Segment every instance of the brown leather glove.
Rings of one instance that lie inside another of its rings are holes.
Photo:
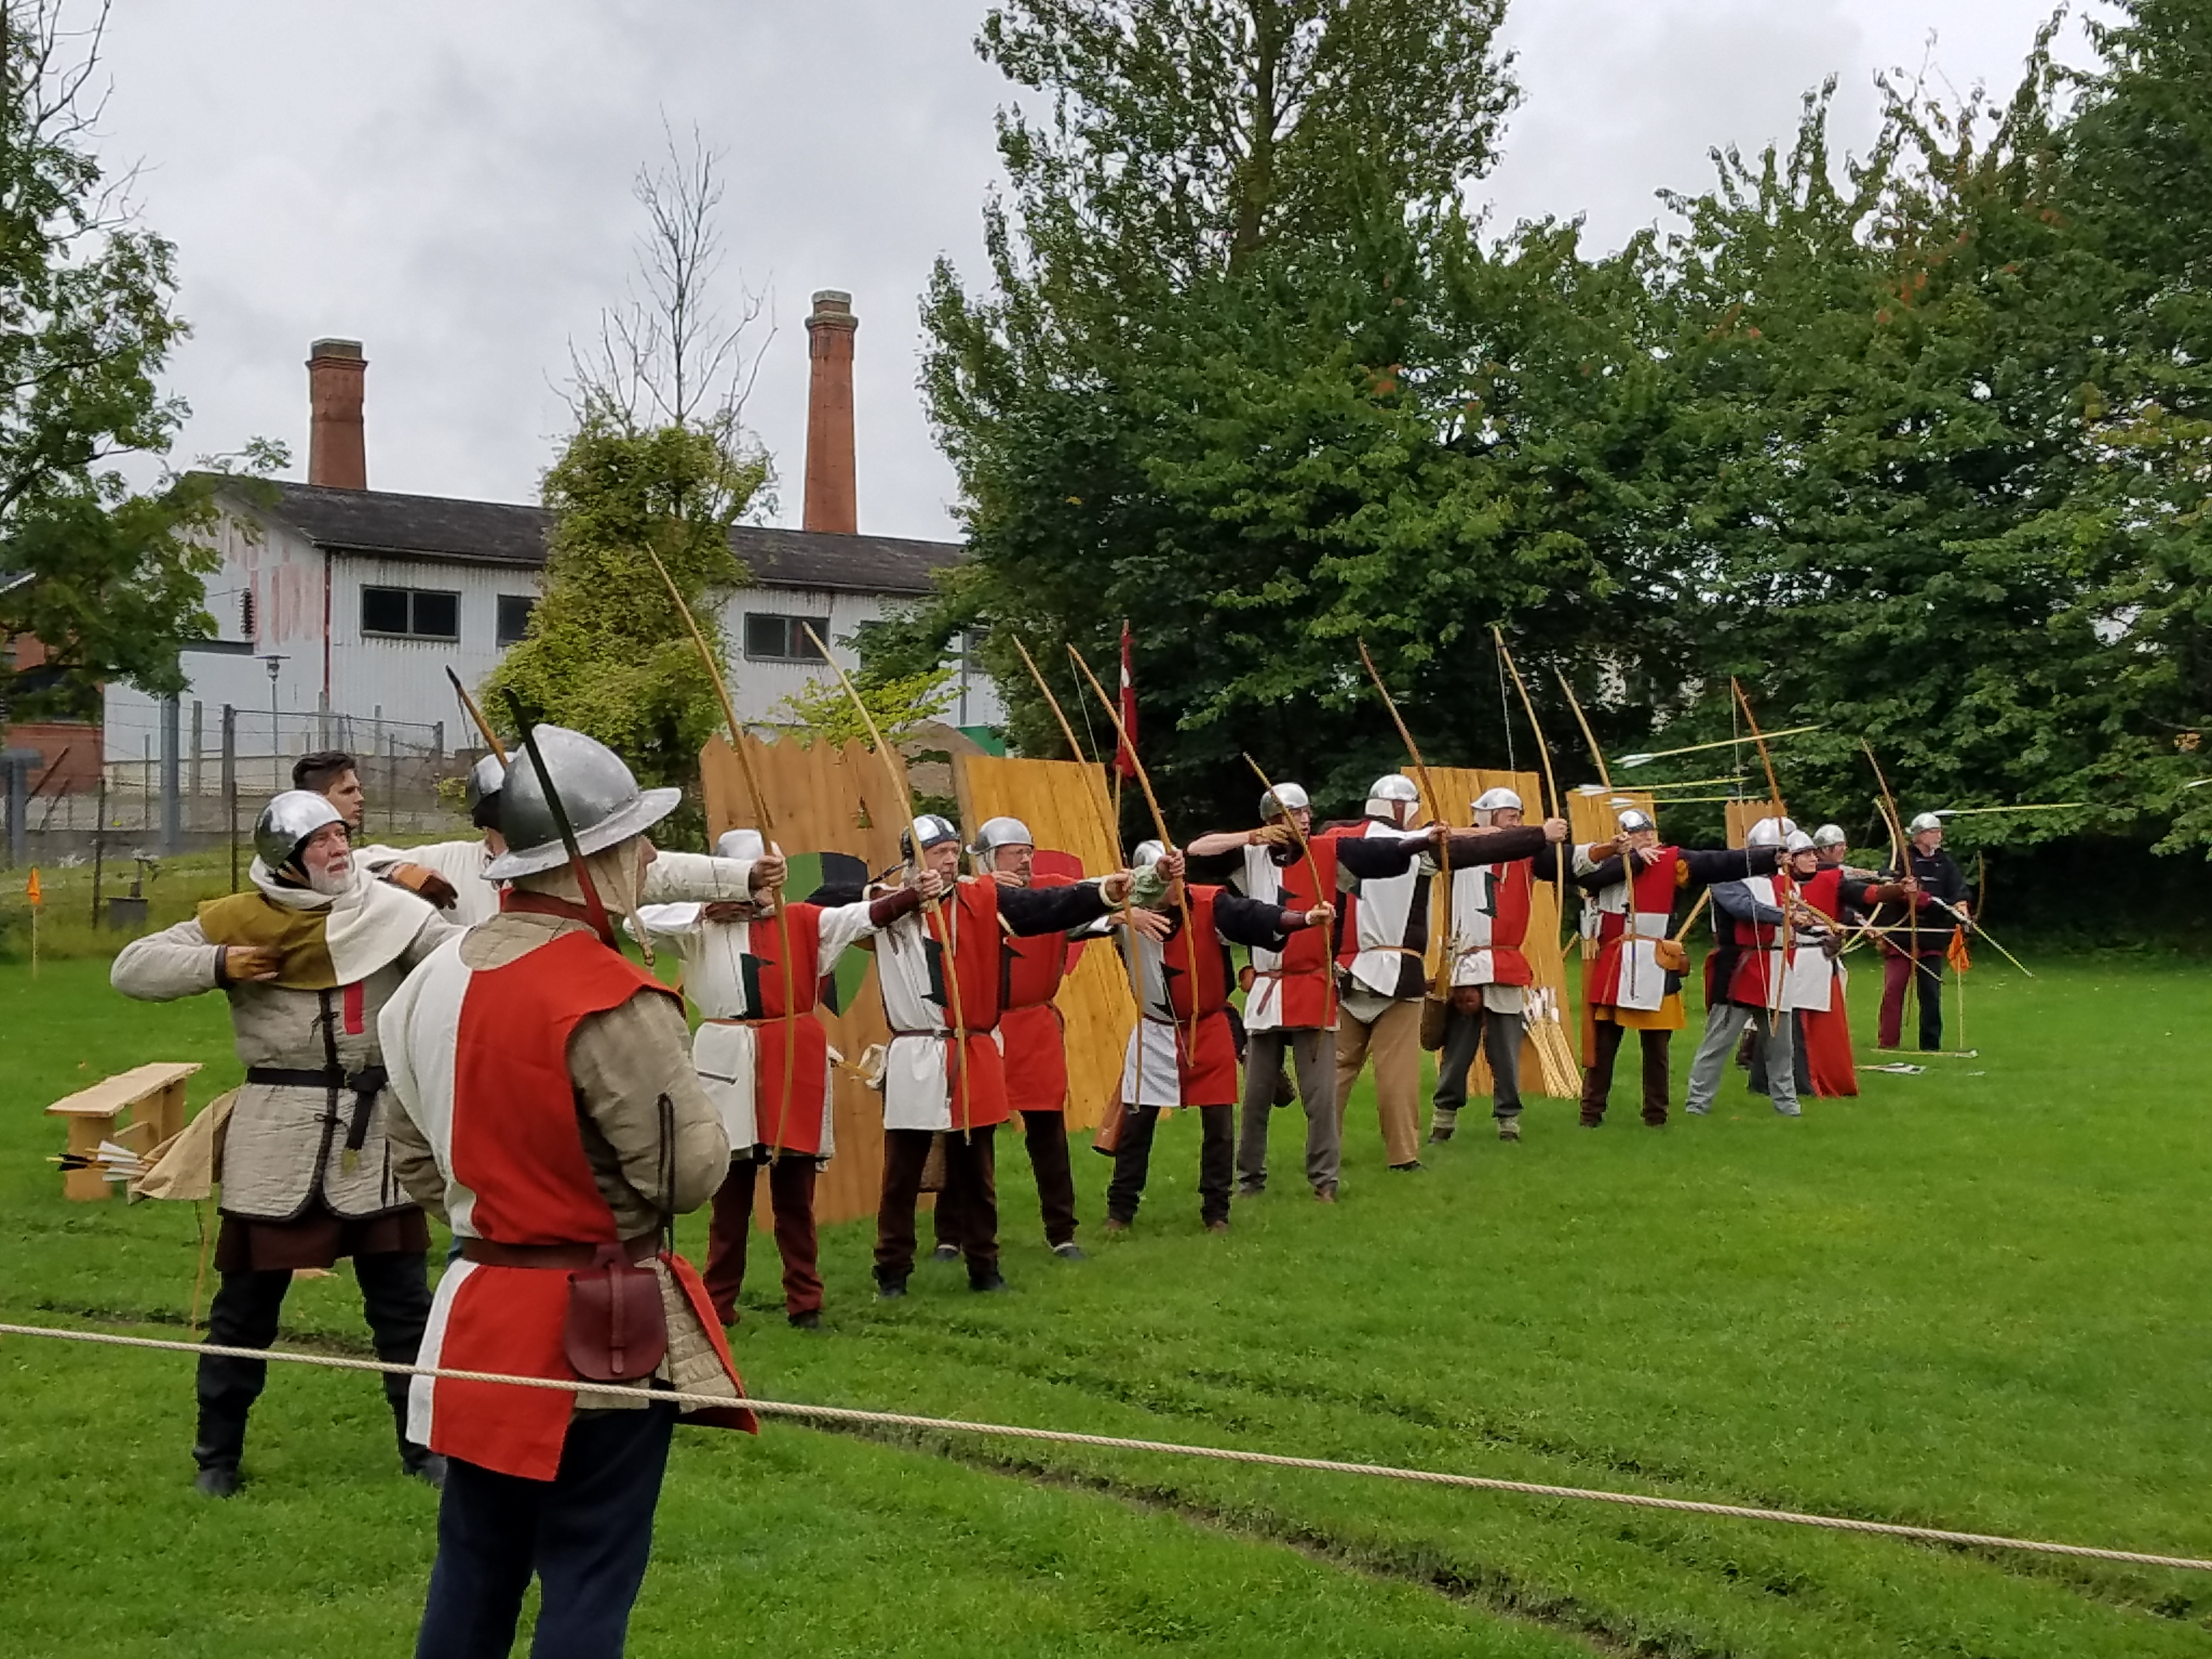
[[[458,899],[458,891],[446,878],[428,867],[411,863],[402,863],[393,866],[385,873],[384,879],[417,895],[441,910],[453,908]]]

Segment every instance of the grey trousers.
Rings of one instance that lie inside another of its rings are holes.
[[[1747,1023],[1754,1024],[1765,1047],[1771,1097],[1778,1114],[1800,1115],[1795,1075],[1795,1019],[1787,1012],[1776,1017],[1763,1008],[1749,1008],[1731,1003],[1717,1003],[1710,1007],[1704,1035],[1692,1064],[1687,1088],[1686,1109],[1699,1115],[1709,1112]]]
[[[1448,1015],[1432,1102],[1435,1127],[1451,1127],[1466,1103],[1471,1067],[1478,1051],[1486,1051],[1493,1079],[1492,1115],[1498,1121],[1518,1117],[1522,1109],[1517,1074],[1525,1024],[1522,1013],[1490,1011],[1467,1012],[1454,1007]]]
[[[1305,1174],[1315,1191],[1334,1191],[1340,1176],[1341,1128],[1335,1100],[1336,1074],[1334,1033],[1321,1029],[1249,1031],[1237,1160],[1237,1187],[1242,1193],[1255,1193],[1266,1186],[1268,1127],[1287,1047],[1295,1066],[1299,1101],[1307,1118]]]

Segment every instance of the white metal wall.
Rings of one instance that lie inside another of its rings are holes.
[[[469,741],[443,671],[451,665],[473,689],[497,665],[496,609],[501,595],[535,596],[537,572],[449,560],[325,553],[283,525],[254,527],[226,517],[215,535],[223,567],[207,580],[207,605],[223,641],[245,641],[243,598],[252,595],[252,655],[188,652],[183,659],[191,684],[183,701],[200,700],[211,720],[222,703],[266,712],[272,702],[269,658],[276,657],[275,702],[287,714],[325,708],[356,719],[446,725],[448,743],[460,747]],[[840,641],[902,601],[878,594],[764,585],[737,590],[719,611],[738,714],[748,722],[772,722],[779,704],[823,671],[800,663],[749,660],[744,654],[744,617],[750,612],[828,619],[832,653],[848,670],[858,665],[856,655]],[[363,635],[361,627],[362,588],[374,586],[459,593],[459,641]],[[108,759],[128,763],[160,749],[156,700],[119,683],[108,687],[104,699]],[[978,674],[964,675],[945,719],[963,725],[996,725],[1004,708],[989,681]]]

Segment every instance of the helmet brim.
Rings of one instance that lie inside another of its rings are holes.
[[[638,799],[576,835],[579,850],[587,856],[608,849],[645,831],[672,812],[682,800],[682,790],[672,787],[643,790]],[[557,868],[567,862],[567,849],[557,841],[526,848],[511,849],[489,863],[483,875],[487,880],[505,881]]]

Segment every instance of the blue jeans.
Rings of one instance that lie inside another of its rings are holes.
[[[541,1607],[531,1649],[532,1659],[620,1659],[628,1624],[650,1556],[653,1525],[677,1413],[673,1405],[580,1414],[571,1421],[556,1479],[544,1482],[497,1473],[452,1456],[439,1511],[438,1544],[416,1659],[505,1659],[512,1648],[525,1591],[534,1572],[541,1584]]]

